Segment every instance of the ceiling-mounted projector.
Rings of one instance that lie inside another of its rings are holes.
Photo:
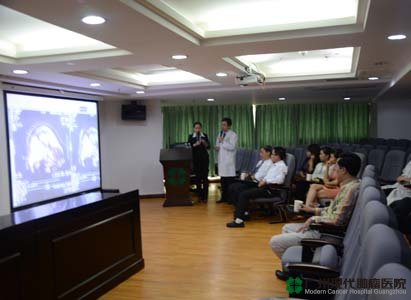
[[[262,85],[265,81],[265,77],[264,75],[253,68],[249,66],[245,66],[244,71],[245,74],[240,75],[236,77],[235,82],[238,85],[244,85],[242,86],[249,85]]]

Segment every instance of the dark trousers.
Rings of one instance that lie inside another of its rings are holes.
[[[197,190],[201,199],[203,200],[207,200],[208,198],[208,189],[209,185],[208,178],[208,167],[209,161],[208,156],[204,157],[195,157],[193,160],[193,171],[195,175],[195,180],[194,182],[196,185]]]
[[[230,201],[229,194],[229,186],[235,181],[235,177],[222,177],[220,178],[221,188],[221,201],[228,202]]]
[[[410,225],[411,220],[410,216],[411,212],[411,198],[404,198],[404,199],[393,202],[390,206],[396,216],[398,223],[400,231],[404,233],[411,233],[411,223]]]
[[[295,193],[295,199],[305,201],[307,194],[308,191],[310,187],[310,183],[304,180],[303,180],[295,183],[296,188]]]
[[[271,192],[268,188],[264,187],[259,188],[258,187],[254,188],[248,189],[240,193],[237,203],[235,205],[235,218],[238,218],[243,219],[244,217],[244,213],[247,211],[249,204],[250,199],[263,198],[268,198],[274,196],[272,191]]]
[[[239,196],[240,194],[246,190],[257,187],[257,183],[255,183],[250,181],[248,182],[236,182],[230,185],[229,188],[229,202],[233,204],[235,204],[238,202]]]

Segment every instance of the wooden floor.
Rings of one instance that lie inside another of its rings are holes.
[[[143,246],[143,254],[145,261],[145,269],[136,274],[100,298],[105,300],[140,299],[188,299],[193,300],[208,299],[256,299],[272,296],[287,296],[285,289],[285,283],[276,279],[274,273],[275,269],[280,268],[280,262],[272,252],[268,244],[271,236],[280,232],[282,224],[272,225],[268,224],[269,219],[248,221],[246,228],[227,229],[224,224],[232,219],[232,206],[225,204],[215,204],[218,194],[216,186],[212,184],[210,194],[210,200],[208,204],[197,204],[191,207],[162,207],[163,199],[147,199],[141,200],[141,214]]]

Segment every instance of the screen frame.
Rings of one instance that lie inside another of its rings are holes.
[[[92,192],[101,191],[102,189],[102,184],[101,151],[100,119],[99,112],[99,101],[95,100],[75,98],[71,97],[66,97],[50,95],[22,92],[16,91],[4,90],[3,92],[4,104],[5,122],[7,150],[8,166],[9,196],[10,208],[11,212],[13,212],[33,207],[40,205],[57,201],[73,197]],[[11,170],[10,143],[9,130],[9,123],[7,99],[7,94],[13,94],[49,98],[67,100],[79,101],[83,101],[94,102],[96,105],[98,132],[99,144],[98,142],[99,154],[99,160],[100,182],[100,187],[66,195],[45,200],[21,206],[14,207],[13,202],[12,177]]]

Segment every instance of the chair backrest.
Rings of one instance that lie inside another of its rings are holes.
[[[381,172],[380,176],[382,180],[389,181],[395,181],[398,176],[401,175],[402,170],[404,165],[405,157],[405,153],[404,151],[396,150],[390,150],[385,157],[384,163]]]
[[[367,156],[369,151],[370,150],[363,147],[357,147],[359,148],[355,148],[354,151],[357,153],[361,153]]]
[[[301,147],[298,147],[294,149],[294,154],[296,162],[296,170],[300,170],[304,161],[304,160],[306,156],[306,149]]]
[[[356,232],[344,238],[344,256],[342,262],[343,267],[342,272],[346,272],[346,267],[351,268],[356,262],[358,258],[357,255],[363,242],[367,232],[375,224],[384,224],[390,227],[390,218],[392,217],[389,213],[387,206],[378,201],[373,201],[368,202],[363,209],[362,217],[359,221],[357,226]]]
[[[237,148],[236,155],[236,171],[237,173],[240,172],[242,164],[243,158],[244,160],[245,149],[239,148],[238,150]]]
[[[349,253],[344,252],[343,259],[343,266],[341,274],[341,278],[352,278],[356,280],[358,278],[371,278],[382,265],[389,263],[401,263],[402,255],[402,245],[400,241],[399,236],[396,231],[384,224],[374,224],[367,232],[362,242],[360,252],[355,259],[357,263],[353,265],[351,260],[346,257]],[[346,267],[348,263],[350,266]]]
[[[411,270],[404,266],[398,263],[388,263],[379,268],[372,278],[379,279],[393,278],[394,279],[400,279],[404,280],[404,288],[405,294],[398,293],[390,297],[388,297],[397,300],[406,300],[410,299],[409,291],[411,291]],[[387,300],[387,295],[383,293],[373,293],[367,297],[370,300]],[[400,287],[396,289],[401,289]]]
[[[292,182],[293,177],[294,178],[296,170],[296,163],[295,156],[289,153],[286,153],[285,163],[287,164],[288,170],[285,180],[284,185],[288,187],[290,187]]]
[[[251,172],[255,169],[256,165],[260,159],[259,152],[259,150],[252,150],[251,153],[246,169],[246,171],[250,173]]]
[[[244,154],[243,160],[241,161],[240,172],[249,172],[248,167],[252,158],[252,156],[253,150],[245,149]]]
[[[368,231],[365,237],[365,240],[361,252],[360,269],[355,278],[371,278],[380,267],[388,263],[401,263],[402,255],[402,244],[397,233],[391,228],[383,224],[374,224]]]
[[[411,154],[410,152],[407,158],[406,163],[406,164],[411,161]]]
[[[361,146],[363,147],[361,148],[367,149],[369,151],[375,148],[375,146],[371,144],[366,144]]]
[[[369,164],[365,166],[363,174],[363,177],[374,177],[376,169],[374,165]],[[369,175],[370,174],[372,175]]]
[[[380,174],[382,166],[384,161],[385,151],[380,149],[373,149],[369,151],[368,156],[368,164],[374,165],[376,169],[376,173],[379,174]]]
[[[356,155],[360,157],[361,161],[361,167],[357,175],[358,178],[361,178],[362,175],[365,167],[367,163],[367,158],[365,154],[357,152],[354,152]]]

